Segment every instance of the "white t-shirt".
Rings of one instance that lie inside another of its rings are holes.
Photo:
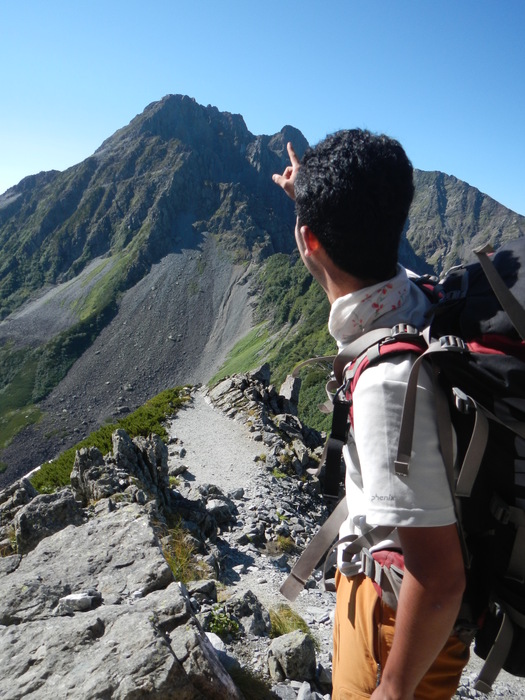
[[[367,368],[360,376],[353,394],[353,433],[343,451],[346,467],[346,493],[349,515],[340,531],[340,537],[360,533],[369,526],[384,525],[411,527],[428,527],[449,525],[456,520],[452,498],[439,446],[432,380],[423,366],[419,375],[413,445],[408,477],[395,475],[394,462],[396,458],[402,409],[407,378],[416,357],[413,352],[389,357]],[[398,265],[398,274],[392,280],[340,298],[332,305],[329,328],[340,347],[364,332],[377,327],[390,327],[403,321],[422,328],[429,303],[424,293],[408,281],[408,272]],[[396,532],[378,547],[398,545]],[[344,574],[350,572],[339,557],[339,567]]]

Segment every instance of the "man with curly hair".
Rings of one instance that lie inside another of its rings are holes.
[[[343,555],[344,544],[339,547],[333,657],[333,700],[344,700],[371,697],[375,700],[448,700],[454,695],[470,651],[453,632],[465,586],[465,572],[454,507],[439,446],[432,378],[424,371],[420,372],[410,476],[398,476],[394,470],[405,385],[415,357],[413,353],[394,354],[365,369],[353,393],[353,431],[343,451],[346,468],[346,496],[349,514],[340,531],[340,537],[363,534],[373,526],[395,527],[389,538],[374,547],[373,557],[380,562],[392,557],[404,570],[396,611],[386,603],[375,582]],[[418,287],[410,282],[410,273],[398,263],[398,247],[414,193],[412,166],[399,142],[388,137],[357,129],[337,132],[307,151],[300,162],[289,143],[290,166],[272,178],[296,203],[295,239],[303,262],[326,293],[331,305],[328,328],[340,348],[368,330],[408,323],[422,329],[430,302]]]

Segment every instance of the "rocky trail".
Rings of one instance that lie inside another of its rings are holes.
[[[257,429],[247,426],[245,415],[237,414],[237,420],[230,419],[224,411],[213,405],[207,391],[201,390],[194,393],[192,403],[181,410],[170,425],[169,469],[173,472],[184,468],[179,477],[181,493],[190,492],[198,486],[213,485],[234,499],[237,517],[221,533],[217,543],[224,571],[223,582],[227,584],[227,595],[242,595],[251,591],[266,610],[278,609],[282,605],[290,605],[311,628],[317,643],[317,662],[327,673],[323,676],[328,679],[331,666],[331,616],[336,596],[323,590],[314,580],[292,605],[280,594],[279,589],[290,570],[289,555],[279,550],[274,539],[275,535],[291,536],[300,547],[310,537],[304,525],[305,494],[301,497],[297,479],[273,477],[269,467],[272,463],[267,458],[268,448]],[[254,635],[226,645],[229,652],[263,677],[268,675],[268,650],[270,639]],[[288,682],[288,686],[274,687],[277,697],[294,698],[305,682]],[[275,529],[261,526],[261,520],[274,521]],[[310,528],[315,527],[315,519],[310,519]]]
[[[323,591],[318,570],[290,608],[307,623],[309,634],[299,631],[273,638],[270,620],[286,601],[278,591],[297,557],[328,515],[317,479],[306,473],[322,452],[322,436],[301,424],[296,415],[297,384],[285,383],[279,392],[271,385],[268,366],[253,372],[228,378],[212,389],[197,388],[187,392],[187,403],[168,424],[168,446],[157,436],[130,438],[122,429],[113,434],[113,451],[104,456],[94,448],[78,451],[69,486],[53,494],[38,494],[26,478],[0,492],[0,697],[10,700],[89,700],[97,698],[169,700],[243,700],[225,669],[239,682],[239,673],[249,675],[244,699],[330,700],[333,593]],[[170,555],[175,521],[182,522],[198,563],[206,571],[204,580],[189,580],[186,586],[176,583]],[[523,698],[523,681],[502,672],[494,685],[492,697]],[[473,654],[455,699],[484,697],[471,687],[482,662]],[[258,685],[262,679],[267,685],[262,695]]]

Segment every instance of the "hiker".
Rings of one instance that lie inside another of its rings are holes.
[[[453,697],[469,655],[469,648],[452,633],[465,589],[465,571],[453,502],[439,446],[432,377],[423,369],[419,377],[413,449],[409,477],[397,476],[394,470],[405,385],[416,354],[408,352],[386,358],[363,371],[353,395],[353,432],[343,450],[346,469],[346,496],[349,514],[340,531],[340,537],[362,534],[373,526],[396,526],[392,534],[374,548],[374,559],[390,558],[399,564],[402,551],[404,572],[396,611],[385,602],[375,582],[343,558],[344,544],[338,550],[333,661],[333,700],[356,698],[445,700]],[[357,129],[337,132],[307,151],[299,162],[291,144],[287,144],[291,165],[272,178],[296,203],[295,239],[302,261],[327,294],[331,306],[328,328],[340,349],[365,331],[406,322],[422,329],[430,302],[422,291],[408,280],[411,274],[397,262],[398,247],[414,192],[412,166],[399,142],[388,137]]]

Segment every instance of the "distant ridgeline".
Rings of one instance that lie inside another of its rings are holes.
[[[239,346],[231,359],[244,370],[269,358],[279,379],[304,355],[332,348],[325,329],[327,307],[324,297],[294,256],[294,206],[271,181],[271,174],[282,171],[287,163],[286,143],[291,140],[300,155],[308,143],[298,130],[288,125],[271,137],[250,134],[242,117],[200,105],[187,96],[171,95],[156,102],[105,141],[91,157],[63,172],[55,171],[29,176],[0,197],[0,461],[29,465],[75,443],[80,422],[87,431],[114,417],[124,385],[135,384],[133,394],[127,395],[130,411],[171,384],[209,380],[219,367],[195,367],[207,347],[219,359],[253,327],[249,345]],[[525,233],[525,220],[469,185],[443,173],[416,171],[416,193],[401,250],[401,260],[414,271],[440,270],[468,259],[472,247],[488,240],[496,245]],[[15,435],[31,422],[31,455],[20,455]],[[251,289],[238,311],[234,312],[231,290],[240,283]],[[227,338],[212,323],[221,314],[236,321]],[[308,384],[316,385],[316,378],[305,380],[306,403],[311,403]],[[74,395],[74,404],[65,412],[57,397],[63,402]],[[176,278],[179,288],[166,286]],[[148,337],[141,344],[141,329]]]

